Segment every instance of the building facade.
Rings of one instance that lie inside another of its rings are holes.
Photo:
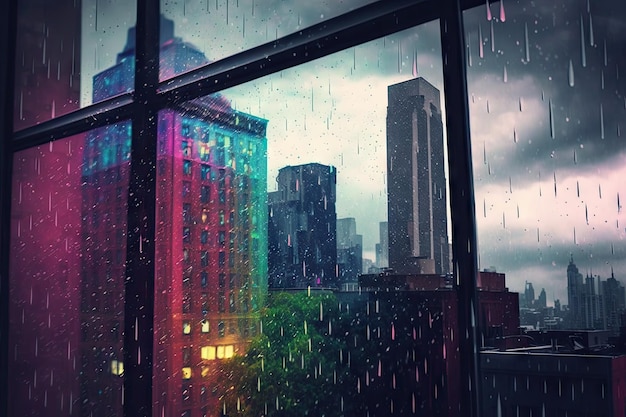
[[[336,170],[333,166],[312,163],[298,166],[288,166],[280,169],[277,178],[278,190],[268,194],[268,213],[269,247],[268,252],[269,288],[278,288],[335,287],[337,283],[337,253],[336,234],[337,222],[335,206],[336,198]]]
[[[258,312],[265,299],[267,288],[267,228],[264,208],[267,197],[266,120],[234,110],[224,96],[214,95],[182,104],[159,112],[157,147],[157,199],[155,305],[154,329],[156,365],[154,369],[154,413],[163,416],[197,417],[219,415],[219,394],[213,390],[221,361],[245,349],[246,343],[256,332]],[[81,309],[81,416],[110,416],[122,412],[124,274],[126,261],[125,222],[117,217],[126,212],[129,171],[131,130],[130,124],[121,123],[89,133],[83,154],[83,209],[82,232],[84,236]],[[119,54],[117,64],[94,77],[94,101],[132,89],[134,32],[131,28],[125,50]],[[172,21],[162,20],[161,74],[177,74],[205,59],[198,50],[174,37]]]
[[[363,271],[363,236],[356,233],[356,220],[352,218],[337,219],[337,257],[338,279],[339,283],[350,282],[356,282],[359,276]]]
[[[443,129],[440,106],[440,95],[438,90],[423,78],[417,78],[389,86],[388,91],[387,124],[387,170],[389,253],[389,267],[400,273],[429,273],[444,274],[449,273],[449,245],[447,233],[447,203],[444,161]]]

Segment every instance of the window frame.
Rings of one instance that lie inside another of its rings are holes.
[[[476,288],[477,263],[476,224],[474,209],[473,177],[470,141],[465,46],[462,10],[486,4],[481,0],[382,0],[159,83],[155,62],[159,62],[160,0],[137,0],[135,90],[26,129],[13,132],[14,60],[5,58],[0,64],[0,248],[0,386],[7,387],[10,383],[8,372],[9,294],[9,263],[12,160],[15,152],[128,119],[132,122],[131,165],[128,206],[127,241],[127,282],[125,288],[124,384],[125,390],[124,416],[152,416],[153,333],[156,196],[157,115],[159,110],[231,87],[436,19],[440,19],[448,149],[456,150],[448,153],[454,272],[459,297],[458,334],[468,334],[460,340],[461,392],[472,393],[461,396],[462,415],[479,416],[480,383],[478,363],[478,331],[471,317],[477,317]],[[0,19],[0,56],[15,57],[18,0],[9,0]],[[4,388],[0,392],[0,415],[8,414],[8,392]]]

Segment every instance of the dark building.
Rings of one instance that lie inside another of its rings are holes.
[[[337,283],[337,256],[336,233],[337,222],[335,206],[336,198],[336,171],[334,167],[315,163],[296,166],[288,166],[280,169],[277,178],[277,191],[268,194],[268,254],[269,288],[335,287]]]
[[[367,355],[353,355],[353,369],[363,370],[360,385],[363,395],[361,415],[380,416],[396,415],[405,416],[417,415],[454,417],[461,416],[458,406],[460,399],[460,379],[459,336],[455,333],[458,317],[458,300],[456,288],[449,277],[436,274],[412,274],[406,275],[385,272],[377,274],[362,275],[359,280],[361,291],[357,293],[336,293],[341,302],[350,302],[349,310],[355,319],[354,324],[346,336],[349,345],[354,345]],[[481,325],[502,339],[517,333],[519,325],[518,314],[518,294],[509,292],[505,285],[504,274],[480,272],[478,300]],[[378,361],[370,361],[371,357],[378,357]]]
[[[152,399],[158,415],[181,416],[218,415],[218,396],[213,394],[221,361],[245,350],[251,336],[255,335],[259,308],[264,305],[267,289],[267,234],[265,208],[267,195],[266,120],[234,110],[226,98],[218,94],[177,105],[159,112],[157,147],[156,255],[159,260],[155,268],[154,353],[159,363],[154,368],[154,391],[161,393]],[[131,124],[123,122],[89,132],[83,152],[82,177],[82,271],[80,367],[80,415],[89,417],[121,415],[123,399],[123,335],[124,288],[126,265],[126,224],[121,215],[126,212],[130,157]],[[134,32],[131,28],[125,50],[118,55],[117,64],[94,77],[94,99],[103,99],[132,88]],[[206,60],[200,52],[173,35],[173,22],[163,19],[161,35],[161,73],[177,73]]]
[[[604,320],[604,311],[602,295],[597,290],[594,276],[587,275],[584,280],[571,256],[567,270],[568,302],[569,306],[568,327],[575,329],[604,329],[605,325]],[[602,284],[599,284],[600,289]]]
[[[611,331],[615,335],[619,334],[620,328],[622,324],[621,319],[623,313],[626,308],[626,296],[624,287],[619,281],[615,279],[613,271],[610,279],[609,277],[606,281],[602,282],[602,294],[606,329]]]
[[[376,266],[379,268],[389,268],[389,241],[388,222],[380,222],[379,227],[380,243],[376,244],[375,248],[376,252]]]
[[[356,220],[352,218],[337,219],[337,257],[338,279],[339,283],[350,282],[356,282],[358,277],[362,273],[363,265],[363,236],[356,233]]]
[[[429,273],[444,274],[449,273],[449,245],[447,233],[447,205],[443,134],[439,90],[422,78],[418,78],[388,86],[387,130],[387,156],[389,255],[389,267],[399,273]]]
[[[592,417],[623,417],[626,413],[626,355],[611,349],[583,350],[575,351],[568,349],[557,350],[558,346],[547,345],[542,347],[521,349],[509,351],[490,351],[481,353],[483,416],[512,417],[548,416],[553,417],[579,416]]]

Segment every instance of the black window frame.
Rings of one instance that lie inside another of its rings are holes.
[[[127,280],[125,288],[124,384],[125,388],[124,416],[152,416],[153,339],[156,196],[157,114],[161,109],[231,87],[436,19],[440,20],[446,110],[447,146],[455,151],[448,153],[454,272],[459,297],[458,334],[467,336],[460,340],[461,388],[461,414],[471,417],[479,416],[480,383],[478,361],[478,330],[472,321],[477,322],[476,283],[477,269],[476,222],[474,212],[473,176],[470,143],[465,46],[462,10],[486,4],[483,0],[382,0],[347,13],[160,83],[158,77],[160,0],[137,0],[135,90],[17,132],[13,131],[13,101],[15,72],[13,59],[0,59],[0,281],[0,388],[11,384],[8,373],[10,213],[11,201],[12,161],[16,152],[127,119],[132,122],[131,167],[128,207],[127,238]],[[0,17],[0,57],[15,57],[18,0],[8,0]],[[5,387],[0,392],[0,415],[8,415],[8,394]],[[141,361],[135,356],[141,351]]]

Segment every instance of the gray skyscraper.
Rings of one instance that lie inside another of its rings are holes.
[[[339,280],[343,282],[356,282],[363,269],[363,236],[356,233],[356,222],[355,218],[345,218],[341,219],[337,219],[337,254],[338,276]]]
[[[296,166],[288,166],[280,169],[277,180],[279,190],[268,194],[269,211],[268,232],[268,267],[270,288],[305,288],[309,286],[333,287],[337,285],[337,259],[336,230],[337,222],[335,206],[336,198],[336,171],[334,167],[315,163]]]
[[[440,91],[422,78],[417,78],[388,86],[387,133],[388,224],[389,236],[389,266],[399,273],[432,273],[445,274],[449,272],[449,246],[447,232],[447,212],[446,181],[444,169],[444,157],[443,128],[440,107]]]

